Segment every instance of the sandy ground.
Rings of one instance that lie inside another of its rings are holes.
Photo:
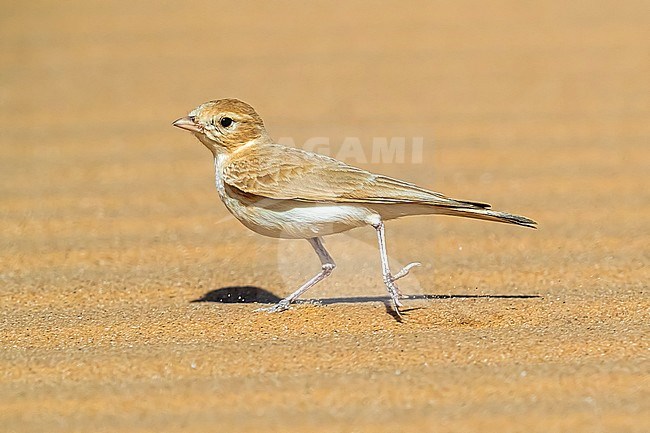
[[[104,2],[98,5],[76,2],[6,2],[0,20],[0,428],[6,432],[120,431],[315,431],[382,432],[486,431],[650,431],[649,295],[650,133],[650,13],[645,2],[437,3],[382,4],[183,2]],[[310,300],[281,315],[254,313],[259,304],[285,296],[319,268],[307,242],[264,239],[229,218],[214,189],[209,151],[169,123],[205,100],[231,96],[248,100],[262,115],[272,136],[302,145],[310,137],[327,137],[331,154],[339,152],[346,137],[357,137],[366,155],[348,155],[347,162],[424,185],[456,197],[491,202],[495,208],[530,216],[540,222],[540,230],[440,217],[411,218],[388,223],[388,245],[393,267],[415,260],[423,262],[401,285],[412,297],[402,324],[387,313],[373,229],[361,229],[326,239],[339,266],[333,276],[307,295]],[[406,162],[372,163],[372,137],[405,137]],[[414,136],[424,140],[421,162],[408,159]]]

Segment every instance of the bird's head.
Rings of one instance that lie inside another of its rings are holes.
[[[215,154],[234,151],[243,146],[250,143],[257,143],[270,141],[261,118],[249,104],[236,99],[223,99],[205,102],[193,110],[185,117],[180,118],[173,122],[174,126],[190,131],[207,147]]]

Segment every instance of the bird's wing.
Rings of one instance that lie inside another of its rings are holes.
[[[223,170],[223,179],[224,183],[245,193],[260,197],[283,200],[289,199],[307,202],[365,203],[373,204],[418,203],[443,207],[483,209],[490,207],[487,204],[453,200],[439,193],[421,188],[413,184],[353,167],[332,158],[294,148],[274,144],[245,149],[233,155]]]

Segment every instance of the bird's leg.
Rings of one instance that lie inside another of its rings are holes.
[[[297,290],[276,304],[270,307],[259,308],[257,311],[278,312],[288,309],[290,304],[294,301],[301,295],[313,286],[330,275],[336,266],[334,261],[325,248],[320,237],[309,238],[308,241],[317,254],[321,262],[321,271],[316,275],[304,284]]]
[[[381,220],[379,223],[373,226],[377,233],[379,247],[381,260],[383,279],[394,306],[396,313],[400,315],[399,307],[403,305],[402,304],[399,299],[402,296],[395,282],[408,274],[411,268],[421,265],[419,262],[414,262],[407,265],[394,275],[391,273],[388,261],[385,238],[384,225]]]

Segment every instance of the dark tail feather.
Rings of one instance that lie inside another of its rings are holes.
[[[448,209],[440,210],[439,213],[449,215],[469,218],[493,221],[518,225],[537,229],[537,222],[525,217],[517,215],[485,209],[459,208],[452,208]]]

